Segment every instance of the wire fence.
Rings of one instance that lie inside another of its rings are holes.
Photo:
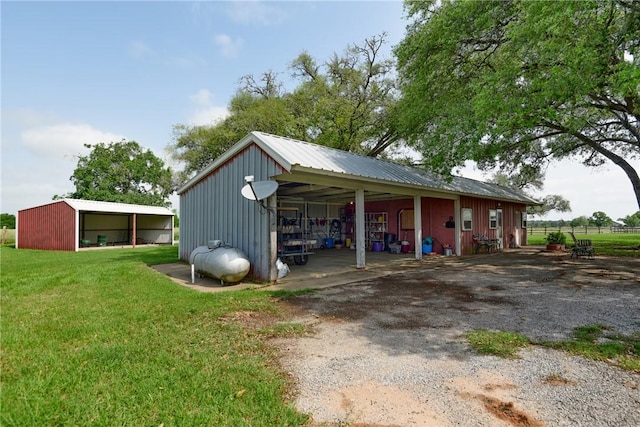
[[[611,233],[630,234],[640,234],[640,227],[633,227],[623,226],[625,227],[615,226],[598,227],[592,226],[581,226],[577,227],[567,226],[560,226],[548,227],[527,227],[527,234],[531,235],[538,234],[543,234],[545,235],[551,232],[559,231],[564,232],[572,232],[576,234],[607,234]]]

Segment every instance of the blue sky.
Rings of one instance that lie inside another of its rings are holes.
[[[2,33],[2,134],[2,155],[1,211],[15,214],[18,210],[50,202],[53,194],[63,194],[74,190],[69,179],[77,163],[77,156],[87,154],[84,143],[134,140],[168,161],[166,148],[172,141],[172,127],[177,124],[205,124],[223,116],[242,76],[273,70],[286,82],[289,76],[287,65],[305,49],[320,62],[353,44],[383,32],[388,34],[387,56],[391,58],[391,48],[404,37],[406,23],[401,1],[313,1],[155,2],[57,2],[1,1]],[[624,174],[612,166],[596,171],[565,163],[550,170],[543,194],[560,194],[571,201],[573,212],[555,217],[571,218],[601,210],[615,219],[637,211],[630,183]],[[461,172],[468,177],[483,179],[483,175],[470,167]]]

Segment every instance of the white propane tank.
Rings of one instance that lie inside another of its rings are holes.
[[[247,256],[240,249],[225,245],[223,241],[210,241],[208,246],[200,246],[194,249],[190,255],[189,262],[199,274],[221,280],[224,283],[236,283],[241,281],[248,273],[250,269],[250,263]]]

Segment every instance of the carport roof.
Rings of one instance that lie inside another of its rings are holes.
[[[326,175],[327,173],[347,179],[374,180],[402,186],[417,187],[451,193],[517,201],[527,204],[538,204],[540,203],[517,190],[498,185],[461,177],[454,177],[450,182],[425,170],[375,158],[356,154],[320,145],[261,132],[254,131],[249,134],[178,190],[180,195],[197,183],[212,171],[252,143],[256,144],[284,168],[288,172],[302,171]]]
[[[119,203],[101,201],[97,201],[78,199],[63,199],[62,201],[66,203],[77,211],[95,212],[112,213],[153,215],[174,216],[174,213],[169,209],[164,207]]]

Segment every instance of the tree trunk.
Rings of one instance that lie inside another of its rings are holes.
[[[613,162],[615,164],[623,169],[631,182],[639,211],[640,209],[640,177],[635,169],[623,158],[601,146],[601,145],[582,134],[573,134],[586,143],[596,151]]]

